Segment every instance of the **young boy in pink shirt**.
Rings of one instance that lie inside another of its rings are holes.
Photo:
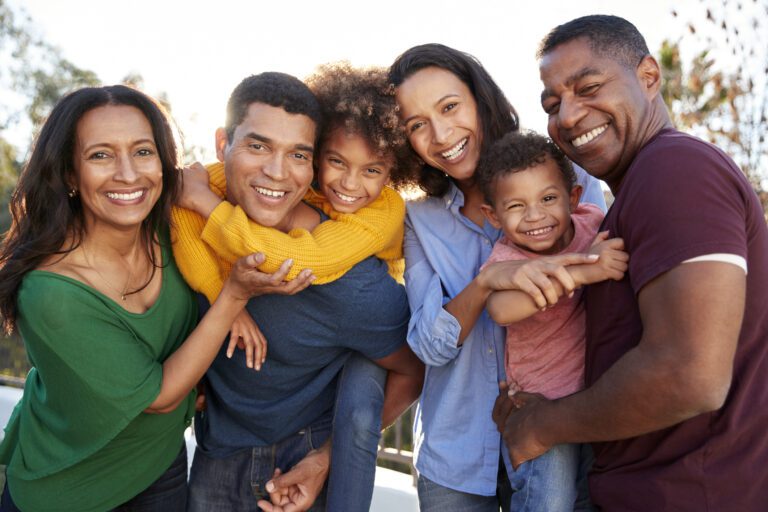
[[[510,133],[492,145],[483,157],[478,170],[478,177],[485,201],[483,210],[489,222],[505,234],[496,244],[486,264],[499,261],[530,259],[567,252],[588,252],[600,255],[596,263],[566,267],[578,286],[612,279],[620,280],[626,271],[628,258],[621,239],[607,240],[608,232],[597,233],[604,214],[597,206],[579,203],[582,188],[576,184],[572,165],[550,139],[534,133]],[[492,293],[486,304],[489,315],[507,330],[505,365],[510,393],[521,391],[541,394],[550,399],[556,399],[584,388],[585,312],[579,289],[570,297],[562,297],[556,305],[539,311],[532,299],[519,291],[511,290]],[[527,503],[534,505],[531,510],[563,511],[589,507],[585,489],[578,489],[579,469],[589,464],[589,454],[583,454],[581,445],[558,445],[542,456],[524,464],[510,475],[513,491],[527,494]]]

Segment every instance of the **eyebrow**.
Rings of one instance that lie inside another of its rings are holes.
[[[250,132],[244,136],[244,139],[254,140],[268,144],[274,143],[275,141],[269,137],[259,134],[255,132]],[[313,154],[314,152],[314,146],[301,143],[297,143],[292,148],[300,151],[304,151]]]
[[[438,99],[434,104],[434,105],[438,105],[448,98],[453,97],[459,97],[461,96],[457,93],[449,93]],[[419,115],[414,115],[407,118],[402,122],[407,125],[411,120],[417,117],[419,117]]]
[[[599,69],[593,67],[585,66],[573,74],[565,80],[565,85],[570,86],[579,80],[589,76],[598,75],[603,74],[603,71]],[[549,88],[545,88],[541,95],[541,99],[542,103],[547,97],[554,95],[553,91]]]
[[[102,147],[112,147],[112,144],[105,142],[98,142],[83,148],[82,153],[87,153],[95,148]],[[146,144],[149,143],[156,147],[156,143],[153,139],[147,138],[143,139],[140,139],[133,142],[132,145]]]
[[[364,165],[369,166],[386,166],[387,162],[383,160],[379,161],[368,162]],[[342,160],[346,161],[346,158],[341,154],[336,151],[332,150],[327,150],[326,152],[327,154],[335,156]]]

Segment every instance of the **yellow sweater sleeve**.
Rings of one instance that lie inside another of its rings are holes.
[[[319,224],[312,232],[302,229],[294,229],[287,233],[261,226],[250,220],[241,208],[223,201],[211,214],[202,232],[202,239],[222,258],[231,263],[241,256],[255,252],[265,253],[266,259],[259,269],[269,273],[276,271],[285,259],[292,258],[294,263],[286,279],[293,279],[303,269],[310,268],[317,278],[313,284],[324,284],[338,279],[353,266],[373,254],[387,261],[390,271],[396,279],[402,279],[402,246],[405,203],[396,190],[385,188],[379,198],[366,207],[353,214],[342,214],[331,210],[328,201],[311,190],[304,199],[311,204],[318,206],[330,215],[332,220]],[[212,186],[223,183],[223,166],[215,165],[208,168]]]
[[[204,294],[211,304],[215,301],[221,291],[224,282],[231,270],[231,263],[219,257],[214,250],[202,241],[202,232],[206,222],[203,217],[190,210],[175,206],[171,209],[172,231],[172,244],[174,256],[178,267],[189,286],[195,290]],[[211,189],[220,197],[225,198],[225,187],[222,181],[216,183],[210,182]],[[214,164],[221,166],[223,175],[223,164]]]

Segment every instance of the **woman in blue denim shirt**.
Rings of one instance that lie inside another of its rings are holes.
[[[574,285],[564,266],[587,262],[585,255],[563,255],[524,262],[507,262],[490,265],[479,271],[501,233],[485,221],[480,208],[484,199],[473,177],[483,149],[508,132],[520,129],[516,112],[482,65],[472,56],[436,43],[409,48],[390,68],[390,76],[411,145],[425,163],[418,181],[428,198],[408,203],[404,249],[406,264],[405,282],[412,315],[407,340],[413,350],[427,365],[426,378],[415,421],[415,463],[419,474],[418,489],[421,511],[469,511],[528,510],[533,504],[516,503],[524,493],[513,494],[507,474],[512,472],[491,414],[500,381],[504,381],[504,332],[484,312],[486,299],[492,290],[515,288],[528,292],[541,307],[557,302],[557,295],[548,277],[556,278],[568,292]],[[605,207],[599,183],[577,168],[578,181],[584,188],[583,200]]]

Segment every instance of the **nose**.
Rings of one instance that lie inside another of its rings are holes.
[[[535,222],[541,220],[545,217],[545,213],[543,208],[539,204],[535,204],[530,206],[525,209],[525,220],[529,222]]]
[[[358,173],[351,170],[347,170],[342,176],[340,181],[342,186],[347,190],[354,191],[358,189],[360,185],[360,177]]]
[[[438,118],[431,120],[433,140],[435,144],[443,144],[451,140],[449,138],[453,131],[453,127],[450,123],[445,120]]]
[[[115,181],[126,183],[133,183],[139,178],[139,174],[136,168],[136,164],[130,156],[119,155],[116,164],[117,168],[114,177]]]
[[[586,109],[582,106],[580,102],[575,99],[563,98],[562,97],[557,116],[557,121],[560,127],[566,129],[574,128],[586,115]]]
[[[275,154],[263,165],[264,174],[274,180],[279,181],[285,179],[287,175],[283,155]]]

